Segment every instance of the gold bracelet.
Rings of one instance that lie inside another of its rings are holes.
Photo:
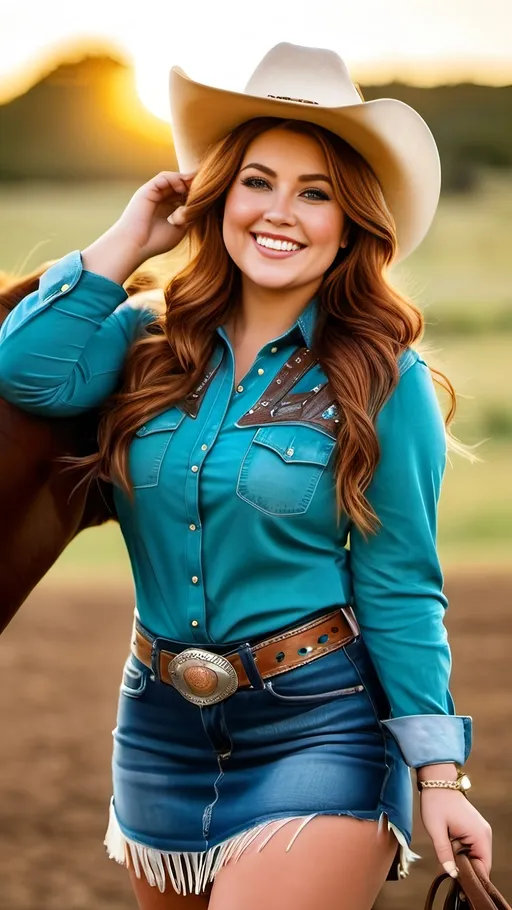
[[[418,782],[419,787],[424,788],[441,788],[460,789],[460,785],[457,781],[445,780],[427,780],[423,781]]]
[[[471,783],[468,776],[464,773],[462,769],[459,769],[457,779],[455,780],[425,780],[423,781],[417,780],[417,785],[420,792],[426,788],[442,788],[460,790],[467,797],[467,791],[471,788]]]

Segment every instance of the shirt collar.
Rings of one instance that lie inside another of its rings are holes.
[[[319,301],[318,297],[313,297],[299,316],[294,324],[284,333],[280,336],[269,341],[269,345],[279,342],[288,341],[291,343],[304,344],[310,349],[312,345],[318,312]],[[223,327],[218,327],[217,332],[227,341],[227,337]]]
[[[313,343],[314,334],[318,313],[319,301],[318,297],[313,297],[301,314],[298,318],[296,323],[302,335],[303,340],[308,348],[311,348]]]

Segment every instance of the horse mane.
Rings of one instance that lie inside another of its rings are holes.
[[[40,266],[29,273],[22,276],[17,276],[1,271],[0,272],[0,307],[4,312],[0,314],[0,322],[2,322],[14,307],[27,295],[38,289],[39,282],[39,278],[51,263],[40,265]]]

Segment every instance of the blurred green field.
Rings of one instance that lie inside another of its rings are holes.
[[[512,254],[512,179],[488,177],[477,193],[467,196],[443,198],[433,228],[418,251],[394,271],[394,281],[424,309],[427,326],[425,340],[431,349],[427,360],[448,375],[460,396],[453,432],[461,441],[473,444],[486,440],[475,450],[484,463],[471,463],[452,453],[446,473],[439,516],[439,550],[444,565],[483,566],[510,564],[512,551]],[[19,273],[87,244],[114,221],[136,187],[131,184],[51,185],[26,183],[0,185],[0,269]],[[92,571],[116,575],[129,567],[119,529],[111,524],[101,529],[85,532],[70,546],[51,572],[56,578]],[[442,393],[441,400],[444,409],[448,405]]]

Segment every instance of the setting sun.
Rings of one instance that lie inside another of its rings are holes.
[[[139,55],[134,54],[135,82],[138,95],[142,102],[152,114],[169,123],[170,117],[168,85],[169,67],[162,64],[161,60],[152,60],[150,54]]]

